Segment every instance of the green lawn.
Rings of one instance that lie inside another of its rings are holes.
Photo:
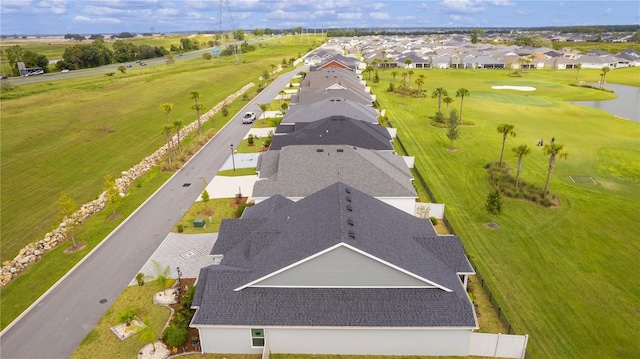
[[[261,43],[256,51],[243,55],[243,64],[231,65],[228,59],[212,65],[209,61],[198,59],[177,62],[170,66],[149,67],[125,74],[119,73],[112,77],[96,76],[20,86],[12,91],[2,88],[0,107],[2,119],[0,166],[2,173],[2,196],[0,260],[12,259],[21,247],[38,240],[57,223],[57,199],[64,191],[79,204],[95,199],[102,190],[105,175],[109,174],[114,178],[165,143],[161,130],[167,119],[158,106],[162,103],[174,103],[171,120],[182,120],[185,124],[195,120],[195,111],[191,110],[192,101],[188,95],[191,90],[199,90],[203,96],[201,102],[209,109],[248,83],[257,81],[263,70],[270,68],[270,63],[279,63],[282,57],[290,57],[306,51],[310,45],[300,43],[293,36]]]
[[[187,93],[192,90],[202,91],[204,98],[200,101],[210,108],[260,75],[262,69],[286,56],[293,56],[309,47],[289,37],[262,45],[258,51],[244,56],[245,63],[237,65],[222,62],[213,66],[207,61],[194,60],[169,66],[151,67],[134,74],[119,74],[110,78],[99,76],[67,81],[26,85],[10,90],[3,85],[0,106],[2,117],[0,168],[2,174],[0,194],[2,198],[0,251],[2,260],[13,258],[24,245],[40,240],[57,223],[57,200],[62,192],[66,192],[79,204],[95,199],[102,190],[105,174],[115,177],[163,145],[165,140],[159,131],[167,119],[158,107],[160,103],[172,101],[175,105],[171,117],[187,123],[196,119]],[[5,327],[73,266],[170,177],[171,172],[162,172],[157,167],[131,186],[130,192],[115,210],[123,216],[114,220],[107,219],[112,213],[110,209],[93,217],[78,230],[76,240],[86,242],[86,249],[72,254],[64,254],[62,245],[46,254],[42,260],[31,267],[1,290],[1,328]],[[204,125],[206,133],[213,133],[230,119],[219,113]],[[185,153],[179,156],[185,158],[204,140],[190,137],[184,140]],[[237,113],[246,102],[239,99],[229,107],[230,113]]]
[[[532,70],[520,78],[507,77],[505,71],[441,70],[414,70],[413,79],[424,73],[427,91],[442,86],[453,96],[458,88],[467,88],[472,94],[464,99],[463,117],[476,125],[460,127],[461,136],[454,144],[456,152],[446,151],[449,142],[443,129],[430,126],[428,118],[437,110],[437,100],[402,97],[385,92],[392,79],[389,71],[380,72],[381,81],[372,88],[410,154],[416,157],[416,163],[438,200],[446,204],[446,214],[468,251],[483,273],[517,332],[530,334],[529,353],[536,358],[632,357],[640,351],[640,345],[632,333],[640,321],[640,287],[632,278],[640,252],[638,214],[640,210],[640,165],[640,124],[620,119],[598,110],[569,104],[564,101],[614,97],[606,92],[566,86],[575,81],[575,71]],[[561,200],[559,208],[542,208],[521,200],[504,199],[504,214],[498,217],[499,229],[491,229],[483,225],[492,219],[483,209],[489,187],[483,165],[499,159],[501,139],[495,128],[501,123],[514,124],[517,137],[507,139],[505,158],[512,168],[517,167],[510,148],[527,143],[534,151],[524,159],[521,179],[542,187],[546,178],[548,159],[535,144],[542,137],[548,141],[553,135],[570,154],[568,160],[557,160],[549,190]],[[608,82],[640,85],[640,68],[612,70],[607,76]],[[492,85],[523,85],[537,87],[535,92],[498,91],[490,89]],[[599,185],[575,184],[569,179],[569,175],[592,176]],[[580,73],[581,81],[596,82],[600,71],[583,69]],[[451,106],[459,107],[459,97]]]
[[[147,317],[156,334],[160,334],[171,313],[169,308],[153,304],[153,295],[162,289],[155,280],[142,286],[128,286],[84,339],[70,358],[78,359],[85,358],[89,359],[100,358],[134,358],[146,343],[140,340],[140,332],[122,341],[111,332],[110,327],[118,324],[118,317],[127,307],[132,306],[137,309],[139,313],[138,317],[142,319]]]

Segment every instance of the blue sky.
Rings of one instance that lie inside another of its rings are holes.
[[[518,27],[596,25],[632,25],[640,23],[640,4],[637,0],[629,1],[540,0],[536,1],[508,0],[431,0],[427,1],[373,0],[229,0],[223,1],[211,0],[0,0],[0,33],[4,35],[21,34],[64,34],[69,33],[88,34],[130,32],[167,32],[198,31],[225,29],[290,28],[299,26],[321,28],[342,27],[364,28],[369,27]],[[224,9],[220,17],[220,3]]]

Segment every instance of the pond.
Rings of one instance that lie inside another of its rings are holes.
[[[637,122],[640,122],[640,87],[614,84],[607,84],[606,88],[613,90],[618,97],[615,99],[609,100],[587,101],[569,101],[569,103],[586,106],[606,111],[616,116]],[[598,84],[590,84],[594,86]]]

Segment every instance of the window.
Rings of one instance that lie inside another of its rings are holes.
[[[251,329],[251,333],[252,347],[264,347],[265,339],[264,330],[262,329]]]

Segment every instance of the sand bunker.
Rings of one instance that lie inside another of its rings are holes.
[[[535,87],[521,86],[492,86],[492,89],[501,90],[505,89],[509,90],[526,91],[535,91],[536,89]]]

